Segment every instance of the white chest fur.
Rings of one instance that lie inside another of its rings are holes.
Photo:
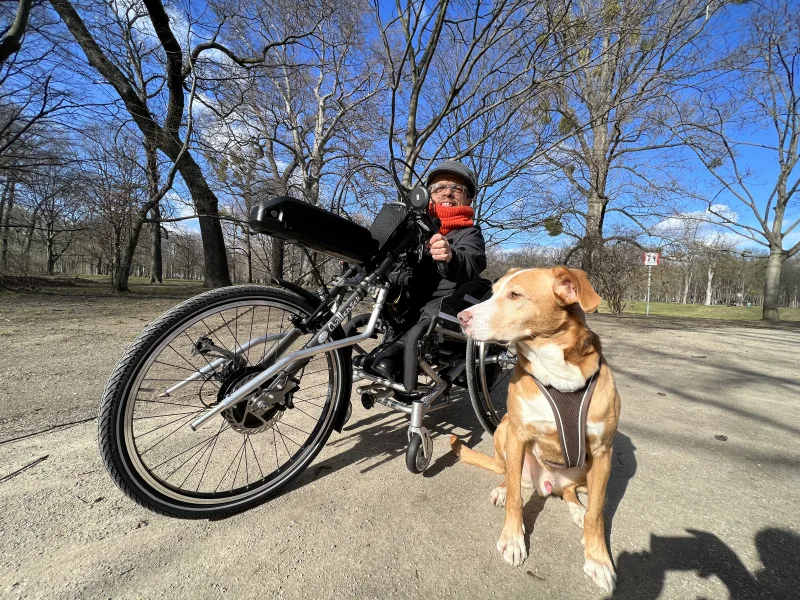
[[[550,427],[554,428],[556,424],[553,410],[549,403],[541,393],[537,393],[535,396],[522,399],[519,403],[521,420],[524,425],[540,428]]]
[[[518,343],[517,348],[531,364],[532,374],[545,385],[551,385],[562,392],[569,392],[577,390],[583,387],[586,381],[579,367],[565,361],[563,349],[555,344],[546,344],[534,348],[524,343]]]

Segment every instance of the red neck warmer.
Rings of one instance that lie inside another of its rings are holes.
[[[439,218],[441,222],[439,233],[445,235],[451,231],[462,228],[469,227],[474,225],[474,208],[467,206],[459,206],[445,207],[431,202],[428,209],[430,216]]]

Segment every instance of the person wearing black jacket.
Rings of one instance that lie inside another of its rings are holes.
[[[474,211],[471,205],[476,193],[476,178],[469,168],[457,161],[445,161],[431,171],[426,182],[431,194],[430,215],[441,220],[441,229],[429,241],[427,247],[428,252],[404,281],[412,293],[411,306],[407,314],[420,316],[407,322],[407,326],[393,332],[390,340],[364,357],[362,366],[390,380],[395,380],[403,361],[404,348],[407,344],[410,330],[422,331],[438,311],[435,304],[438,299],[453,293],[459,285],[478,280],[487,263],[485,249],[485,242],[479,227],[474,224]],[[405,351],[406,361],[413,353],[414,347]],[[405,386],[411,390],[412,381],[405,381]]]

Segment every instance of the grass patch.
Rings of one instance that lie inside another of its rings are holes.
[[[657,316],[689,318],[757,321],[762,319],[762,307],[758,306],[748,307],[735,307],[716,305],[709,306],[697,304],[680,304],[660,302],[650,302],[650,315]],[[646,303],[639,301],[628,301],[623,311],[624,314],[644,315],[646,311]],[[790,321],[800,321],[800,308],[779,308],[781,320]],[[600,313],[610,313],[607,303],[603,302],[599,309]]]
[[[83,296],[112,295],[110,277],[102,275],[71,275],[69,276],[3,277],[0,282],[6,289],[23,292],[38,292],[48,294]],[[123,298],[127,296],[132,298],[141,297],[185,299],[207,290],[203,285],[203,281],[189,280],[166,280],[161,284],[149,284],[149,278],[139,277],[129,277],[130,295],[122,294],[116,296]]]

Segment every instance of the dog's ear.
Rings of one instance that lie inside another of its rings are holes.
[[[555,294],[565,306],[578,302],[584,312],[595,312],[602,300],[600,296],[596,293],[589,281],[587,274],[583,271],[578,269],[570,269],[562,266],[554,268],[554,278],[553,289]]]

